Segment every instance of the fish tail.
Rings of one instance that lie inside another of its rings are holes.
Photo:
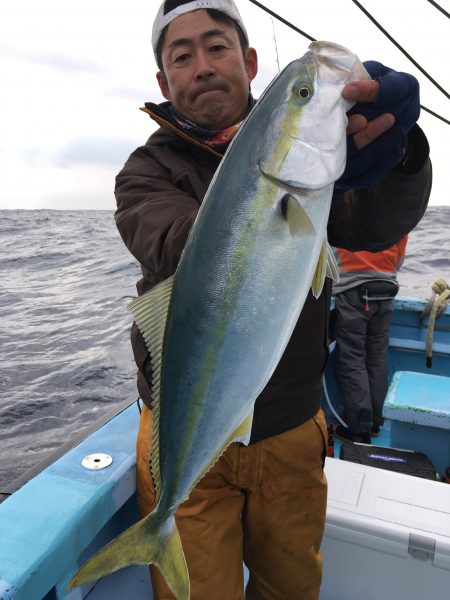
[[[189,600],[189,577],[179,534],[174,517],[170,516],[168,520],[161,522],[157,513],[152,513],[125,531],[87,561],[77,572],[69,583],[68,589],[72,589],[78,586],[100,578],[106,575],[132,564],[155,564],[161,572],[167,584],[177,600]]]

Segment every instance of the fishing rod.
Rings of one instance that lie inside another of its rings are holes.
[[[429,75],[427,71],[423,68],[383,27],[365,8],[358,0],[351,0],[371,21],[404,55],[421,71],[423,75],[429,79],[449,100],[450,98],[450,94],[433,78]]]
[[[273,33],[273,38],[275,46],[276,60],[278,71],[279,74],[280,72],[280,66],[279,59],[277,42],[276,38],[275,29],[273,18],[274,17],[271,17]]]
[[[450,14],[444,9],[436,2],[433,0],[427,0],[427,1],[440,11],[448,18],[450,18]]]
[[[248,0],[252,3],[261,9],[277,19],[281,22],[289,27],[304,37],[312,41],[317,41],[317,39],[311,36],[307,33],[303,31],[267,7],[256,0]]]
[[[380,29],[405,55],[410,60],[417,66],[417,68],[449,98],[450,96],[440,85],[431,78],[428,74],[390,35],[373,18],[356,0],[351,0],[356,3],[361,9]],[[302,36],[311,41],[317,41],[317,39],[297,27],[261,3],[257,0],[248,0],[253,4],[262,10],[267,13],[298,33]],[[422,109],[450,126],[450,120],[447,119],[423,105],[420,105]]]
[[[423,105],[420,105],[421,109],[425,111],[449,125],[450,125],[450,120],[447,119],[443,117],[437,113],[428,108]]]

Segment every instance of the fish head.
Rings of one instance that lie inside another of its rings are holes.
[[[344,86],[352,81],[371,78],[357,56],[342,46],[328,42],[313,42],[304,56],[288,65],[279,81],[284,87],[284,99],[274,109],[267,132],[266,141],[260,162],[261,171],[270,178],[293,188],[320,189],[336,181],[344,171],[346,159],[346,143],[347,111],[355,104],[344,99],[342,93]]]

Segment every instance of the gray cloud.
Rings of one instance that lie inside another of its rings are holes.
[[[26,166],[33,168],[39,168],[54,167],[68,169],[82,165],[111,166],[119,169],[127,159],[130,154],[143,141],[120,138],[99,138],[83,136],[71,140],[56,152],[51,150],[34,146],[29,146],[23,150],[23,156]]]
[[[101,74],[106,72],[104,68],[98,63],[89,59],[75,58],[69,55],[65,55],[61,53],[46,53],[30,56],[27,58],[29,60],[35,63],[41,64],[55,69],[67,72],[81,72],[97,74]]]
[[[161,95],[156,83],[152,87],[146,88],[142,87],[142,88],[128,86],[117,86],[109,87],[106,91],[106,95],[109,97],[116,97],[129,99],[135,102],[137,105],[142,106],[145,101],[153,99],[156,94]]]
[[[19,60],[24,60],[31,63],[49,67],[61,71],[75,73],[73,72],[81,73],[104,74],[107,72],[101,64],[93,60],[80,57],[76,57],[60,52],[27,52],[20,49],[16,49],[0,43],[0,51],[3,58],[7,58]]]
[[[130,139],[110,138],[97,138],[85,136],[70,140],[58,153],[56,157],[56,166],[63,168],[69,168],[76,165],[83,164],[110,165],[121,166],[136,147],[136,142]]]

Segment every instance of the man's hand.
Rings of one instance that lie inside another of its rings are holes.
[[[362,114],[349,114],[348,119],[347,135],[353,135],[353,140],[355,145],[358,150],[363,148],[392,127],[395,122],[395,118],[393,114],[389,113],[385,113],[370,121]],[[371,81],[359,81],[349,84],[344,87],[343,94],[344,98],[357,102],[376,102],[379,94],[379,89],[380,85],[378,81],[373,80]]]
[[[369,187],[373,185],[394,168],[403,158],[407,145],[407,134],[418,118],[420,112],[419,85],[415,78],[405,73],[396,72],[374,61],[363,63],[374,80],[353,82],[344,87],[343,95],[346,99],[356,101],[355,105],[348,114],[349,120],[347,131],[347,165],[344,174],[336,183],[336,189],[341,190]]]

